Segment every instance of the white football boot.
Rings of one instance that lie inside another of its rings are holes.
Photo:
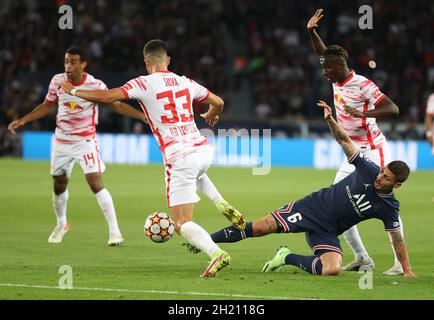
[[[64,226],[56,226],[51,234],[48,239],[48,242],[51,243],[61,243],[63,239],[64,234],[69,231],[69,225],[67,224]]]
[[[108,244],[110,246],[117,246],[123,243],[124,239],[120,233],[111,233],[109,237]]]
[[[370,271],[374,270],[375,266],[374,261],[369,257],[363,257],[361,258],[353,261],[343,267],[342,266],[342,271],[359,271],[361,267],[363,271]]]
[[[400,263],[399,262],[395,262],[394,266],[389,269],[388,270],[383,272],[384,275],[394,276],[395,275],[402,275],[404,274],[403,269]]]

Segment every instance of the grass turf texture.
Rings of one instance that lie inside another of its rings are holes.
[[[268,298],[309,299],[432,299],[434,284],[434,257],[433,246],[434,205],[431,201],[433,189],[433,172],[415,172],[396,194],[401,203],[401,213],[404,223],[406,240],[413,268],[418,279],[386,276],[380,273],[392,266],[393,258],[387,235],[380,220],[372,220],[361,223],[359,229],[366,247],[376,263],[372,290],[360,290],[359,285],[360,273],[344,273],[337,277],[315,277],[291,266],[286,266],[283,272],[270,274],[260,273],[264,262],[274,256],[276,248],[283,243],[296,253],[311,254],[302,234],[278,234],[221,245],[232,256],[232,264],[212,279],[198,278],[209,261],[204,253],[192,255],[181,244],[185,242],[179,235],[164,244],[154,244],[143,235],[143,225],[147,214],[156,211],[168,211],[166,205],[163,167],[159,165],[140,166],[108,165],[103,179],[114,200],[120,226],[126,243],[120,247],[107,247],[108,231],[106,223],[78,165],[74,169],[69,186],[68,221],[72,230],[65,235],[64,242],[58,245],[48,244],[47,239],[55,224],[55,217],[51,205],[52,184],[48,162],[28,162],[3,158],[0,162],[0,299],[264,299]],[[333,181],[335,170],[273,168],[270,174],[265,176],[253,176],[250,169],[228,168],[211,168],[208,173],[225,198],[244,212],[249,220],[260,218],[284,204],[328,185]],[[195,220],[211,233],[229,224],[207,198],[201,195],[202,199],[195,209]],[[57,272],[62,265],[72,265],[74,290],[55,289],[62,275]],[[344,252],[344,263],[351,261],[353,256],[345,241],[340,239]],[[92,290],[88,288],[113,289],[125,289],[125,291],[110,291]],[[4,284],[42,287],[8,287]]]

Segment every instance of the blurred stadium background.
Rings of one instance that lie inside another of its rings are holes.
[[[124,1],[108,0],[89,1],[67,0],[1,0],[0,17],[0,155],[22,156],[22,129],[16,137],[7,132],[7,124],[30,111],[44,99],[52,75],[63,71],[63,57],[65,49],[75,43],[88,49],[90,58],[87,70],[113,88],[146,71],[142,62],[142,49],[145,42],[154,37],[167,41],[173,58],[171,67],[172,71],[190,76],[225,98],[226,106],[219,128],[271,128],[274,137],[317,138],[329,133],[314,102],[321,98],[331,103],[332,91],[330,83],[322,78],[318,60],[313,53],[306,30],[307,20],[318,7],[324,7],[326,16],[319,29],[325,44],[341,44],[350,54],[350,65],[358,73],[372,79],[400,108],[400,118],[393,120],[379,121],[383,131],[390,140],[424,140],[423,120],[427,97],[434,91],[434,3],[428,0],[402,1],[353,1],[217,0]],[[101,108],[98,132],[123,133],[150,133],[149,128],[130,119],[116,115],[108,108]],[[358,7],[363,4],[371,4],[374,11],[374,30],[358,29]],[[60,17],[58,6],[69,4],[74,10],[73,30],[60,30],[57,23]],[[26,125],[25,131],[53,131],[55,127],[55,112],[52,115]],[[205,123],[198,118],[198,127],[206,127]],[[370,60],[376,62],[376,69],[369,66]],[[197,105],[196,114],[205,106]]]

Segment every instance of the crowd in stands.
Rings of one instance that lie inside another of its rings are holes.
[[[318,59],[313,53],[306,29],[307,21],[317,8],[323,6],[326,16],[320,24],[319,33],[326,44],[340,44],[349,52],[349,64],[357,72],[375,81],[380,87],[400,108],[403,122],[422,123],[426,99],[434,82],[434,3],[428,0],[396,1],[391,6],[387,0],[355,1],[219,0],[159,0],[136,1],[99,0],[95,1],[61,0],[28,1],[24,0],[3,0],[0,13],[0,153],[11,152],[6,129],[9,122],[30,111],[44,99],[49,81],[54,74],[63,71],[63,54],[70,45],[80,45],[88,49],[90,58],[88,71],[106,81],[109,87],[121,85],[125,81],[145,72],[142,51],[145,41],[156,37],[167,41],[170,53],[174,58],[170,70],[192,77],[224,98],[228,89],[244,90],[240,87],[229,88],[230,83],[248,82],[253,103],[250,114],[237,115],[257,121],[267,121],[271,119],[305,120],[321,117],[314,104],[318,98],[331,102],[331,85],[322,78]],[[68,4],[74,9],[73,30],[60,30],[58,24],[59,17],[58,6]],[[373,30],[361,30],[358,25],[360,5],[370,3],[373,9]],[[110,131],[125,131],[122,120],[102,111],[100,129]],[[54,115],[26,125],[28,130],[54,130]],[[237,56],[232,56],[224,41],[228,35],[246,50]],[[369,61],[375,61],[376,68],[369,67]],[[227,108],[236,108],[236,103],[230,102]],[[237,77],[237,81],[228,81],[232,77]],[[196,111],[201,112],[200,106],[196,106]]]

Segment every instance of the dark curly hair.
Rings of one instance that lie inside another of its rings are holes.
[[[396,176],[397,181],[401,183],[405,181],[408,177],[410,173],[410,170],[408,166],[405,162],[397,160],[398,161],[393,161],[388,164],[387,166],[392,173]]]
[[[330,45],[322,52],[321,56],[324,57],[332,57],[330,56],[340,57],[344,59],[346,61],[348,61],[348,54],[346,50],[340,46],[338,45]]]

